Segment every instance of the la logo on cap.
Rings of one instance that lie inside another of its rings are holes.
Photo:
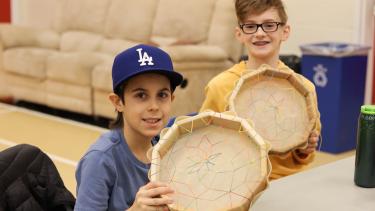
[[[153,60],[153,58],[148,55],[147,52],[143,52],[143,55],[142,52],[142,48],[139,48],[135,51],[138,51],[139,58],[138,62],[140,63],[140,66],[150,65],[154,65]],[[146,63],[147,61],[147,65]]]

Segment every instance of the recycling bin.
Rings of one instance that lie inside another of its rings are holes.
[[[322,135],[321,151],[333,153],[339,153],[350,150],[355,149],[356,145],[356,132],[357,124],[360,108],[364,101],[366,75],[368,51],[370,47],[356,44],[336,43],[317,43],[313,44],[308,44],[300,46],[302,52],[301,73],[315,85],[317,94],[318,104],[322,126],[321,137]]]

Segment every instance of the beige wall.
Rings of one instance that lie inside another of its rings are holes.
[[[292,31],[289,39],[282,48],[282,53],[287,53],[300,54],[299,46],[304,43],[323,42],[346,42],[355,43],[358,41],[359,31],[359,26],[357,22],[359,14],[359,0],[284,0],[289,17],[289,23],[291,26]]]
[[[374,70],[374,48],[375,44],[373,43],[375,39],[375,28],[374,30],[375,24],[375,0],[364,0],[362,4],[361,10],[360,29],[363,32],[360,37],[360,43],[364,43],[372,47],[373,48],[369,53],[369,58],[367,75],[366,88],[365,103],[369,104],[370,103],[372,102],[372,94],[373,90],[372,90]]]

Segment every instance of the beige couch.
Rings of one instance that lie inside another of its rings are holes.
[[[27,23],[28,19],[19,25],[13,24],[9,25],[5,24],[0,26],[0,76],[6,83],[7,90],[14,98],[47,105],[53,107],[96,116],[113,117],[115,112],[107,99],[107,95],[111,90],[111,66],[115,55],[125,49],[139,43],[156,44],[168,52],[171,56],[176,69],[183,74],[187,82],[187,87],[176,89],[176,97],[173,108],[173,115],[180,115],[198,110],[204,98],[204,86],[212,77],[230,66],[239,59],[242,48],[234,38],[234,29],[236,22],[233,1],[227,0],[69,0],[48,0],[48,7],[41,11],[42,0],[21,0],[28,13],[23,16],[36,17],[43,21],[43,10],[49,22],[40,28],[36,23]]]

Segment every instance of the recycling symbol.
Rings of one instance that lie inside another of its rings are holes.
[[[328,81],[328,79],[326,73],[329,70],[322,65],[323,64],[318,64],[312,69],[316,72],[315,73],[313,77],[313,80],[316,86],[321,87],[325,87],[327,85]]]

